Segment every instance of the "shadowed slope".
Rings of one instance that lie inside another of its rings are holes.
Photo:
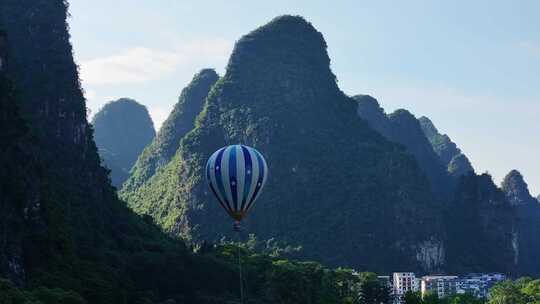
[[[141,152],[152,140],[155,136],[154,126],[146,107],[129,98],[122,98],[108,103],[93,117],[92,124],[94,128],[94,139],[99,150],[100,156],[104,163],[111,171],[111,178],[114,186],[119,187],[127,179],[130,170]]]

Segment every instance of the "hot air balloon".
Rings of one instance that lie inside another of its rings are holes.
[[[209,159],[206,166],[206,174],[208,185],[220,204],[225,210],[235,221],[235,230],[239,229],[239,223],[247,214],[256,200],[260,195],[268,176],[268,168],[265,160],[261,154],[253,148],[243,145],[231,145],[222,148],[213,153]]]
[[[240,232],[240,222],[248,213],[256,200],[260,195],[268,176],[268,168],[264,158],[256,149],[243,145],[232,145],[222,148],[213,153],[208,160],[206,167],[206,176],[208,184],[211,190],[219,203],[225,210],[235,221],[233,227],[235,231]],[[240,303],[244,304],[243,284],[240,247],[238,245],[238,257],[240,288]]]

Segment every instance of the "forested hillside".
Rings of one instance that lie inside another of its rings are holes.
[[[48,304],[113,303],[225,303],[238,300],[237,246],[226,244],[202,247],[196,255],[181,242],[168,238],[152,222],[151,218],[135,215],[117,197],[107,175],[107,170],[101,167],[91,128],[86,119],[85,103],[79,84],[76,66],[73,61],[66,24],[67,4],[59,0],[5,0],[0,3],[0,26],[7,34],[8,65],[5,71],[4,34],[0,35],[0,53],[2,60],[0,71],[0,167],[0,294],[0,303]],[[259,254],[245,246],[241,251],[245,265],[246,295],[252,303],[275,303],[285,298],[290,303],[339,303],[353,300],[368,285],[373,286],[374,275],[353,276],[351,271],[327,269],[316,263],[291,262],[274,255]],[[297,286],[291,294],[292,283]],[[342,288],[350,285],[358,289]]]
[[[94,138],[101,158],[107,168],[111,170],[111,176],[112,184],[119,188],[122,184],[129,176],[129,172],[142,151],[155,137],[155,132],[153,123],[146,107],[129,98],[122,98],[105,104],[95,115],[92,120],[92,125],[94,129]]]
[[[389,270],[398,268],[417,269],[437,269],[442,263],[437,203],[431,194],[428,181],[413,157],[400,146],[389,142],[356,116],[356,102],[343,94],[337,86],[335,77],[329,68],[330,61],[323,36],[301,17],[281,16],[238,40],[230,58],[225,75],[214,85],[193,130],[182,139],[180,147],[170,163],[135,191],[124,191],[123,196],[136,212],[150,215],[170,233],[197,242],[204,240],[215,241],[230,233],[231,223],[207,189],[202,174],[206,160],[212,152],[227,144],[242,143],[257,148],[268,161],[270,175],[264,192],[246,223],[246,228],[262,239],[275,238],[303,247],[302,256],[319,260],[332,265],[350,265],[360,269]]]
[[[449,137],[445,134],[440,134],[437,129],[429,118],[424,116],[419,118],[419,121],[423,131],[429,140],[434,150],[440,158],[442,162],[447,168],[448,171],[452,176],[457,177],[468,174],[470,172],[475,172],[469,160]]]
[[[332,269],[305,259],[314,259],[328,265],[382,272],[398,271],[439,272],[501,271],[507,273],[540,273],[536,237],[540,232],[538,206],[519,173],[511,172],[499,190],[487,174],[475,175],[467,159],[447,136],[439,134],[432,123],[401,110],[387,116],[375,100],[366,119],[358,118],[358,99],[349,98],[337,86],[323,36],[308,22],[299,16],[281,16],[239,39],[222,78],[209,68],[199,72],[181,94],[177,105],[151,144],[141,153],[120,195],[128,202],[118,199],[107,169],[102,167],[74,61],[66,19],[69,5],[63,0],[1,0],[0,5],[0,249],[0,303],[49,304],[104,303],[233,303],[239,301],[238,255],[242,261],[246,303],[379,303],[387,300],[388,292],[371,272],[359,274],[349,269]],[[254,147],[263,154],[269,165],[268,185],[244,224],[244,229],[255,234],[243,243],[231,243],[231,222],[205,185],[203,169],[210,154],[224,145],[241,143]],[[122,127],[133,127],[133,114],[149,124],[149,118],[139,106],[137,111],[121,110],[127,115]],[[439,195],[448,186],[455,186],[455,191]],[[106,118],[108,109],[95,119]],[[132,164],[135,152],[128,148]]]
[[[516,170],[512,170],[507,174],[502,183],[502,188],[509,202],[515,207],[518,219],[518,225],[516,231],[517,245],[517,249],[519,253],[517,260],[520,274],[525,275],[540,275],[540,264],[538,260],[540,256],[540,240],[538,237],[540,234],[540,204],[529,192],[528,186],[520,172]]]
[[[519,253],[516,249],[516,229],[517,221],[514,208],[506,199],[504,192],[497,188],[492,179],[488,174],[477,175],[470,173],[460,178],[453,199],[445,207],[444,217],[445,229],[447,236],[447,269],[457,273],[489,271],[513,274],[517,272],[517,260]]]
[[[405,110],[399,110],[387,115],[376,99],[366,95],[359,95],[354,97],[358,104],[358,115],[368,121],[371,127],[378,131],[390,140],[404,145],[410,153],[414,155],[420,166],[429,178],[441,205],[441,218],[443,218],[444,250],[445,270],[457,273],[492,271],[515,274],[522,273],[518,264],[522,251],[517,249],[525,239],[518,239],[517,226],[519,222],[515,209],[493,182],[489,174],[475,175],[468,159],[447,135],[441,135],[430,120],[424,116],[417,120],[412,114]]]

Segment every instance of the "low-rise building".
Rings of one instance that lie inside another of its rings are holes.
[[[404,294],[408,292],[408,291],[415,292],[419,291],[419,282],[415,275],[415,273],[411,272],[394,272],[392,278],[392,289],[393,293],[394,303],[402,303]]]
[[[506,279],[506,277],[504,274],[496,273],[489,273],[485,274],[481,273],[473,273],[461,277],[457,286],[457,293],[469,293],[479,298],[486,298],[488,295],[490,287],[491,288],[497,283]]]
[[[439,298],[443,298],[447,296],[452,295],[456,293],[459,280],[457,276],[433,275],[429,276],[425,276],[421,278],[420,288],[422,296],[429,294],[436,294]]]

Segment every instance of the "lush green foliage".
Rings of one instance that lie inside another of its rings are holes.
[[[442,298],[438,298],[436,294],[427,294],[422,297],[419,292],[407,292],[404,296],[404,303],[407,304],[482,304],[486,302],[482,299],[477,298],[472,295],[468,294],[457,294]]]
[[[446,134],[440,134],[430,119],[426,117],[421,117],[418,119],[423,131],[429,140],[434,150],[440,158],[444,165],[447,166],[448,171],[452,176],[457,177],[468,174],[470,172],[475,172],[470,162],[457,146]]]
[[[328,67],[329,61],[322,36],[298,17],[283,17],[244,37],[237,45],[226,75],[212,90],[193,130],[185,136],[176,157],[138,192],[129,193],[128,197],[139,202],[139,208],[156,217],[161,225],[178,234],[209,239],[229,230],[223,213],[209,196],[202,182],[201,169],[210,152],[224,144],[239,141],[261,148],[272,163],[281,164],[272,168],[272,179],[248,226],[251,230],[261,232],[265,239],[274,235],[295,245],[287,249],[269,244],[269,254],[262,254],[240,246],[248,303],[356,303],[385,301],[388,291],[376,283],[373,274],[356,275],[349,270],[330,270],[316,263],[292,261],[280,255],[294,250],[301,243],[307,256],[324,258],[326,262],[337,264],[350,261],[360,269],[409,267],[422,268],[415,254],[426,241],[438,242],[437,214],[425,178],[410,155],[371,130],[354,115],[355,103],[340,92]],[[16,87],[2,75],[0,82],[0,132],[3,148],[0,152],[1,173],[0,220],[0,274],[11,282],[0,280],[0,300],[10,303],[229,303],[238,301],[237,244],[214,246],[197,244],[197,254],[181,242],[165,236],[149,215],[135,215],[116,196],[105,169],[101,167],[91,128],[87,122],[84,101],[71,51],[66,23],[66,2],[58,0],[2,0],[0,4],[0,23],[4,24],[9,37],[11,60],[7,74]]]
[[[0,23],[5,23],[7,31],[14,38],[9,41],[14,64],[9,73],[17,88],[2,74],[0,78],[0,134],[3,148],[0,152],[1,179],[0,214],[1,275],[10,281],[0,280],[0,302],[33,304],[130,303],[233,303],[238,301],[236,254],[238,247],[234,245],[202,246],[196,255],[182,243],[165,236],[149,217],[134,215],[117,197],[107,178],[107,171],[101,167],[91,131],[84,116],[84,102],[78,83],[65,23],[67,5],[62,1],[9,0],[0,2]],[[279,253],[291,251],[270,245],[272,256],[241,248],[248,303],[275,303],[277,299],[284,299],[289,303],[354,303],[355,286],[362,283],[361,278],[345,270],[329,270],[316,263],[294,262],[281,257]],[[290,284],[297,284],[298,289],[291,295]]]
[[[188,86],[182,90],[180,97],[169,116],[163,124],[157,136],[148,147],[145,148],[133,168],[131,176],[124,186],[124,192],[132,191],[151,178],[158,169],[164,166],[169,162],[176,152],[180,145],[180,141],[184,135],[194,128],[197,115],[202,111],[205,100],[212,86],[215,84],[219,77],[215,71],[211,69],[204,69],[197,73]]]
[[[142,150],[152,141],[155,136],[154,126],[146,107],[129,98],[122,98],[115,101],[112,101],[103,106],[94,116],[92,122],[94,129],[94,139],[105,166],[111,170],[111,179],[114,186],[118,187],[129,177],[129,172]]]
[[[238,299],[238,253],[241,258],[244,290],[247,303],[257,304],[284,303],[345,303],[350,304],[389,303],[389,290],[379,284],[374,273],[362,273],[358,274],[346,269],[329,270],[317,263],[291,261],[278,256],[272,257],[259,253],[240,243],[230,243],[225,245],[201,248],[199,254],[189,257],[168,252],[138,254],[132,257],[121,279],[129,280],[118,289],[108,289],[104,295],[93,285],[82,290],[83,296],[76,292],[63,290],[59,288],[38,287],[26,289],[18,289],[8,281],[0,280],[0,303],[26,304],[71,303],[160,303],[166,300],[176,303],[236,303]],[[86,283],[98,283],[90,280]]]
[[[436,205],[430,193],[427,179],[418,168],[414,158],[401,147],[388,141],[367,126],[355,113],[356,103],[341,92],[329,67],[329,60],[323,36],[301,17],[283,16],[241,38],[236,45],[228,65],[226,75],[215,84],[196,123],[196,127],[182,139],[179,150],[170,163],[135,191],[125,192],[124,196],[137,212],[150,215],[169,232],[191,240],[216,240],[229,233],[230,221],[210,194],[204,182],[203,169],[206,161],[212,152],[227,144],[241,143],[256,147],[268,160],[270,177],[262,195],[246,221],[246,227],[264,239],[274,237],[302,247],[304,256],[334,265],[350,265],[360,269],[389,270],[399,267],[421,270],[423,261],[417,260],[416,253],[423,242],[432,240],[436,243],[438,233]]]
[[[488,302],[490,304],[535,304],[540,303],[540,280],[535,280],[525,277],[514,281],[504,281],[493,287],[490,291],[490,298]]]

